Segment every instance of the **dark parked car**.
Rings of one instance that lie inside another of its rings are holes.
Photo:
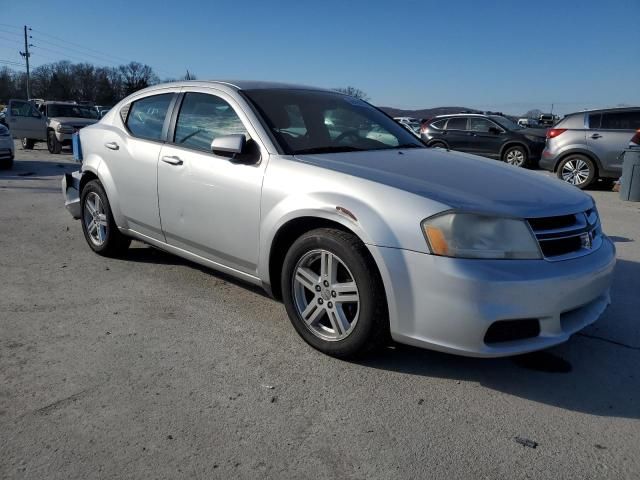
[[[545,145],[545,130],[525,128],[505,117],[496,115],[474,114],[457,114],[436,117],[427,123],[421,131],[421,138],[428,146],[445,148],[479,155],[504,161],[515,166],[523,167],[531,164],[538,160]]]
[[[640,127],[640,107],[621,108],[577,112],[566,116],[547,133],[547,142],[540,161],[540,167],[556,173],[559,178],[582,189],[587,187],[599,179],[610,183],[621,175],[622,167],[622,153],[635,133]]]

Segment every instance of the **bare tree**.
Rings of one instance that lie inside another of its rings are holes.
[[[352,86],[346,86],[348,87],[335,88],[334,90],[338,92],[346,94],[365,101],[367,101],[371,98],[362,90]]]
[[[122,76],[123,86],[123,93],[125,96],[151,85],[158,83],[159,79],[150,66],[135,62],[130,62],[129,64],[120,66],[119,71]]]

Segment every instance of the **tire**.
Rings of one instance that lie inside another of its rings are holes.
[[[58,140],[53,130],[50,130],[47,135],[47,145],[48,151],[52,154],[57,154],[61,153],[62,148],[62,144]]]
[[[31,150],[33,149],[35,144],[35,140],[34,139],[22,138],[21,141],[22,148],[25,150]]]
[[[13,159],[10,159],[6,160],[0,160],[0,170],[7,170],[12,168],[13,166],[14,161]]]
[[[516,146],[509,147],[503,152],[502,159],[504,162],[517,167],[526,167],[528,164],[528,153],[525,147],[518,145],[514,145]]]
[[[430,149],[431,148],[441,148],[448,149],[447,145],[444,142],[436,141],[429,144]]]
[[[567,156],[562,160],[558,166],[556,173],[558,178],[579,188],[584,189],[590,186],[597,178],[597,169],[593,161],[589,158],[583,155],[577,154]]]
[[[367,249],[357,237],[344,231],[328,228],[323,228],[307,232],[295,241],[285,256],[281,285],[285,307],[291,322],[298,333],[309,345],[326,354],[340,358],[356,358],[374,350],[389,339],[389,324],[385,293],[380,275]],[[327,270],[322,268],[322,263],[331,264],[334,275],[324,276]],[[303,319],[303,313],[311,321],[307,322]]]
[[[92,180],[86,184],[82,191],[81,198],[81,219],[82,229],[86,240],[90,248],[95,252],[101,255],[111,257],[119,256],[125,252],[131,243],[131,239],[123,235],[119,230],[114,220],[107,196],[99,180]],[[100,225],[96,228],[91,227],[98,218]],[[96,205],[96,198],[99,200]],[[94,210],[97,214],[93,215]]]

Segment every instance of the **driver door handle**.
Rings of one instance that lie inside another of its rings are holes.
[[[602,135],[595,133],[590,137],[593,139],[598,139],[602,137]]]
[[[109,142],[104,144],[105,147],[112,150],[118,150],[119,148],[118,144],[115,142]]]
[[[184,163],[183,162],[179,157],[175,156],[162,156],[162,161],[168,164],[173,165],[181,165]]]

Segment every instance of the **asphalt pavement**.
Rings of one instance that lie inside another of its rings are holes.
[[[616,243],[619,257],[612,294],[614,302],[598,322],[554,349],[517,359],[471,359],[395,345],[364,361],[345,362],[322,355],[305,344],[290,325],[282,305],[255,288],[136,242],[124,259],[107,259],[93,254],[85,243],[80,225],[65,211],[60,186],[61,173],[78,169],[68,152],[51,156],[43,145],[25,152],[16,144],[17,159],[13,170],[0,172],[0,479],[101,479],[324,478],[357,479],[428,478],[637,479],[640,471],[640,204],[620,201],[616,193],[599,190],[589,192],[596,198],[605,230]]]

